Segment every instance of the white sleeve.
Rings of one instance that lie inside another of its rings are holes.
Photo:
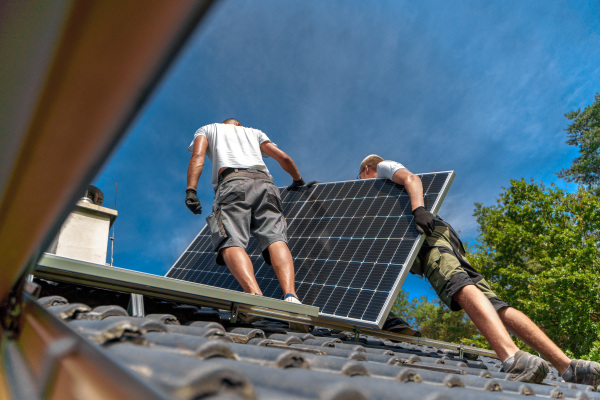
[[[258,134],[259,144],[262,145],[262,143],[269,141],[270,142],[277,146],[274,142],[271,141],[265,133],[260,130],[256,129],[255,130]],[[264,158],[270,158],[270,156],[262,152],[261,151],[261,156]]]
[[[392,161],[387,160],[380,162],[377,166],[377,178],[386,178],[392,180],[395,173],[399,170],[405,168],[402,164]]]
[[[258,134],[259,142],[259,144],[261,144],[266,141],[271,141],[265,133],[260,130],[256,130]]]
[[[200,128],[195,132],[194,137],[192,141],[188,147],[188,151],[193,153],[193,149],[196,138],[201,135],[206,137],[206,128],[210,127],[207,125]]]

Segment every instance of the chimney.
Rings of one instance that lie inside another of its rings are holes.
[[[106,263],[109,231],[118,214],[116,210],[101,207],[104,197],[102,192],[97,188],[90,185],[83,197],[79,200],[71,213],[61,228],[53,243],[46,252],[69,258],[105,265]]]

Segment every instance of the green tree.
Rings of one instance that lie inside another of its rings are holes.
[[[480,235],[474,252],[470,253],[470,260],[492,285],[494,291],[504,300],[527,315],[545,330],[549,337],[570,355],[577,357],[587,356],[597,359],[600,347],[600,259],[599,255],[600,221],[600,199],[582,188],[575,193],[568,193],[553,185],[549,187],[534,182],[522,180],[511,180],[511,185],[498,197],[496,205],[488,207],[476,204],[475,215],[479,224]]]
[[[566,142],[570,145],[578,146],[579,157],[575,158],[570,168],[561,170],[557,175],[569,182],[575,182],[584,186],[598,195],[600,192],[600,93],[595,94],[595,102],[587,107],[582,112],[581,109],[564,114],[571,122],[566,130],[569,138]]]
[[[414,328],[420,330],[424,337],[455,343],[473,344],[479,347],[490,348],[485,340],[480,334],[473,323],[463,311],[457,312],[452,312],[437,298],[432,302],[426,295],[408,301],[408,295],[405,291],[401,291],[392,309],[394,313],[400,316],[410,324]]]

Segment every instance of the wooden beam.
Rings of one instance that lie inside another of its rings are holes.
[[[0,298],[4,298],[29,261],[39,255],[50,242],[74,203],[98,170],[180,47],[211,2],[191,0],[164,1],[160,0],[139,0],[119,1],[89,0],[71,2],[67,10],[60,36],[31,120],[27,123],[24,131],[3,132],[2,134],[23,136],[22,145],[14,163],[0,172],[9,175],[8,183],[0,195]]]

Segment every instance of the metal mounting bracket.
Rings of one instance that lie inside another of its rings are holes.
[[[130,293],[130,300],[129,305],[127,310],[131,316],[136,317],[145,317],[144,298],[142,294]]]
[[[360,338],[360,329],[356,326],[353,327],[354,336],[354,340],[355,342],[359,342]]]
[[[232,323],[236,323],[237,321],[238,314],[239,310],[238,304],[236,303],[232,303],[231,306],[231,313],[230,322]]]

